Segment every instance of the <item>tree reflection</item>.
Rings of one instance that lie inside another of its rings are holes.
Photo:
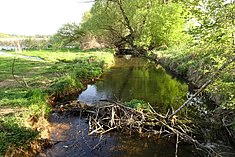
[[[129,101],[132,99],[140,99],[150,103],[151,105],[155,107],[161,112],[166,112],[169,107],[172,106],[176,108],[181,105],[184,101],[188,88],[188,86],[184,83],[182,83],[175,79],[170,75],[160,66],[141,58],[132,58],[128,60],[124,58],[117,58],[114,67],[104,74],[102,81],[98,81],[95,85],[97,90],[93,94],[95,99],[101,99],[105,98],[111,100]]]

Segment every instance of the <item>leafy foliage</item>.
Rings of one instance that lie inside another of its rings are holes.
[[[81,37],[83,33],[80,29],[80,27],[75,23],[66,23],[68,24],[64,24],[51,39],[51,41],[54,49],[55,48],[61,48],[65,46],[79,46],[80,43],[79,42]]]
[[[184,16],[184,12],[183,8],[181,4],[172,2],[170,3],[162,3],[162,1],[140,0],[134,2],[126,0],[110,1],[100,1],[96,1],[90,12],[85,15],[81,26],[84,32],[89,32],[97,36],[101,36],[107,39],[114,45],[119,48],[136,48],[140,47],[146,49],[155,48],[162,45],[171,46],[177,44],[184,41],[183,38],[186,37],[183,31],[185,21]]]
[[[128,107],[130,107],[136,109],[137,111],[146,112],[151,112],[151,110],[148,104],[149,103],[147,103],[142,100],[132,99],[132,100],[126,103]]]
[[[186,46],[182,47],[172,47],[166,51],[162,51],[163,56],[167,58],[167,65],[172,69],[178,73],[186,77],[198,87],[200,87],[205,81],[210,80],[218,69],[225,63],[235,56],[235,25],[234,21],[235,9],[234,1],[230,1],[216,0],[215,1],[209,0],[198,0],[194,1],[183,1],[185,10],[188,10],[188,20],[186,29],[189,35],[191,35],[193,40],[189,40]],[[226,108],[234,108],[235,101],[234,96],[234,79],[235,75],[234,70],[234,62],[224,70],[224,71],[220,73],[220,77],[212,84],[207,88],[207,92],[210,93],[210,97],[218,104],[222,105]]]

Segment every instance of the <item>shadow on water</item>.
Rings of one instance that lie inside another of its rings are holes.
[[[187,93],[188,89],[187,85],[173,78],[169,75],[166,72],[162,67],[144,59],[138,58],[132,58],[128,60],[124,58],[116,58],[115,62],[115,66],[104,74],[101,80],[92,85],[88,85],[87,89],[78,96],[78,100],[92,104],[104,99],[113,100],[128,101],[132,99],[141,99],[152,104],[159,112],[166,112],[169,107],[172,106],[176,107],[182,104]],[[49,119],[51,123],[51,140],[56,142],[53,146],[38,156],[67,156],[72,157],[79,156],[83,157],[90,156],[114,157],[133,156],[141,157],[145,156],[170,157],[175,156],[175,146],[174,141],[148,138],[143,138],[133,135],[129,136],[116,132],[111,133],[101,136],[103,137],[92,136],[88,136],[88,127],[87,120],[79,118],[79,115],[76,115],[68,113],[63,113],[53,112]],[[180,145],[178,154],[180,157],[197,156],[192,153],[193,149],[190,145]]]

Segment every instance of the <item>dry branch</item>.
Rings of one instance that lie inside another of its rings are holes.
[[[205,146],[192,137],[193,133],[191,128],[182,123],[178,122],[173,124],[167,120],[166,116],[164,116],[152,109],[152,112],[145,113],[141,112],[117,102],[106,102],[106,103],[93,106],[85,106],[78,103],[74,107],[63,105],[63,110],[67,110],[71,111],[80,112],[80,115],[87,117],[89,126],[89,131],[90,131],[89,135],[96,134],[102,135],[111,131],[116,130],[123,132],[130,133],[128,134],[137,133],[142,136],[151,137],[158,139],[160,137],[176,137],[176,157],[177,155],[177,150],[179,146],[178,143],[182,141],[193,144],[198,148],[211,155],[211,156],[215,155],[219,156],[219,154],[214,150]]]
[[[193,138],[194,133],[191,131],[194,130],[185,124],[180,122],[179,120],[174,123],[168,122],[167,116],[161,115],[163,114],[158,113],[153,109],[149,112],[146,113],[138,111],[132,108],[126,106],[120,103],[111,101],[110,102],[105,102],[92,106],[87,105],[83,103],[71,103],[67,105],[61,105],[59,110],[64,111],[70,111],[87,118],[89,127],[89,135],[97,134],[101,136],[106,133],[116,130],[129,134],[136,133],[143,137],[150,137],[158,139],[158,138],[163,137],[161,138],[168,137],[166,138],[172,137],[176,138],[176,150],[175,155],[177,155],[177,150],[181,141],[189,143],[195,145],[197,149],[207,153],[210,156],[221,156],[212,148],[208,147],[200,142]]]
[[[169,115],[168,119],[170,119],[176,114],[180,111],[189,103],[197,96],[208,86],[216,80],[219,76],[219,75],[221,72],[223,70],[229,65],[233,62],[235,61],[235,56],[230,60],[229,60],[222,65],[218,70],[212,77],[212,78],[202,85],[198,91],[194,94],[182,105],[175,111],[170,115]]]

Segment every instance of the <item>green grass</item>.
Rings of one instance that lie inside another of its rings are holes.
[[[34,56],[39,57],[43,59],[43,61],[39,61],[27,59],[23,59],[16,56],[14,64],[13,72],[18,81],[14,80],[12,73],[13,57],[6,57],[0,56],[0,140],[0,156],[5,154],[9,148],[17,148],[19,147],[23,148],[29,144],[32,140],[41,137],[41,132],[37,132],[37,120],[39,124],[41,118],[47,118],[48,113],[50,112],[50,108],[47,102],[52,95],[57,96],[62,96],[81,89],[83,88],[83,81],[93,79],[101,75],[105,67],[110,66],[113,62],[113,56],[112,52],[104,52],[98,51],[84,52],[73,49],[71,50],[61,50],[55,51],[51,50],[31,51],[24,51],[19,55]],[[27,84],[28,88],[24,85]]]
[[[39,133],[38,131],[35,131],[29,128],[23,127],[18,124],[17,125],[17,120],[12,117],[6,117],[0,120],[0,140],[1,138],[0,147],[0,151],[1,153],[5,152],[8,148],[9,146],[14,147],[19,147],[29,143],[30,141],[34,140],[38,137]]]
[[[232,58],[232,55],[222,49],[218,50],[212,48],[204,49],[196,47],[185,47],[181,48],[176,47],[163,51],[157,52],[164,64],[172,70],[185,77],[199,87],[203,85],[207,80],[211,79],[215,73],[227,60]],[[217,103],[223,107],[229,109],[235,109],[235,95],[234,97],[235,89],[235,75],[234,71],[235,63],[233,63],[225,69],[220,74],[219,78],[216,80],[206,90]]]

